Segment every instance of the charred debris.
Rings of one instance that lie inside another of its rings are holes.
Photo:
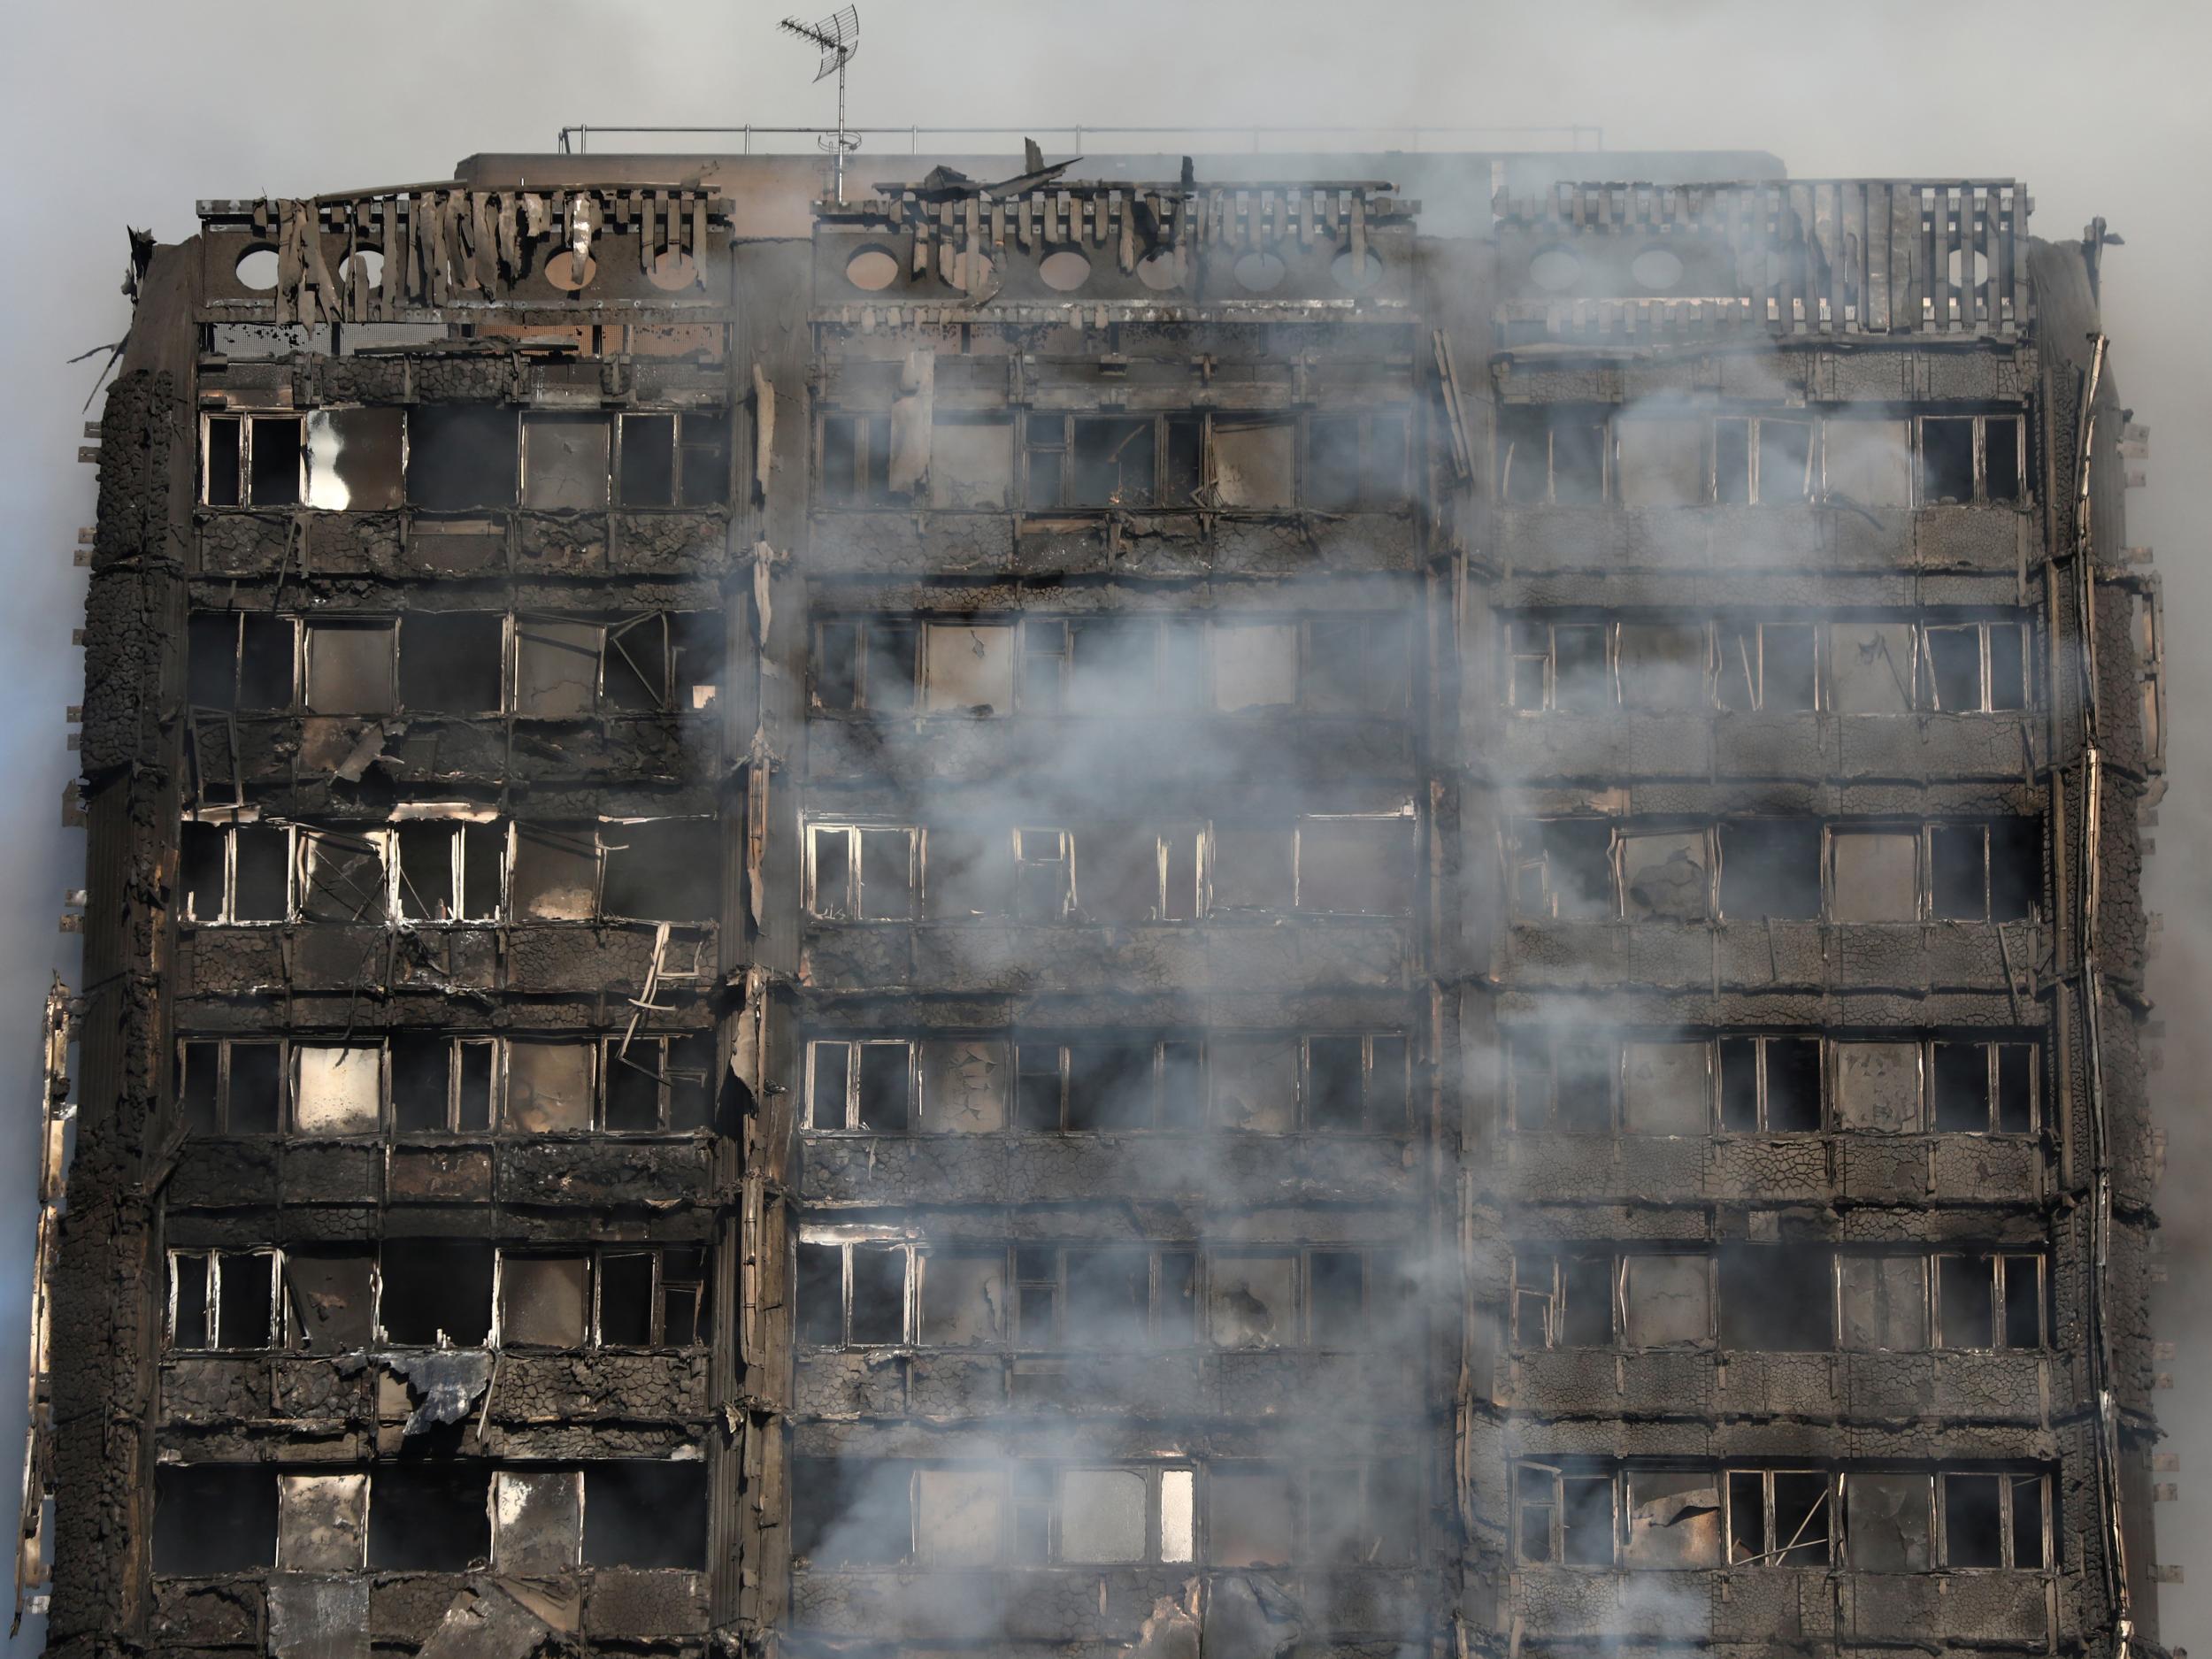
[[[1265,178],[1266,157],[1046,165],[953,157],[841,206],[797,160],[476,157],[450,182],[310,200],[203,203],[196,238],[137,250],[135,320],[98,431],[81,790],[89,832],[84,987],[49,1004],[48,1137],[19,1608],[48,1602],[56,1654],[1035,1655],[2154,1653],[2152,1047],[2139,867],[2162,760],[2158,585],[2123,533],[2131,427],[2097,313],[2103,235],[2038,242],[2014,181],[1791,180],[1759,156],[1607,156],[1628,184],[1578,181],[1588,157],[1348,157],[1339,178]]]

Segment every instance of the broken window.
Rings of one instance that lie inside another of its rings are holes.
[[[1611,1347],[1614,1341],[1616,1302],[1615,1257],[1603,1248],[1523,1247],[1515,1251],[1512,1309],[1514,1347],[1525,1352],[1552,1348]]]
[[[1615,1095],[1618,1082],[1619,1044],[1607,1039],[1540,1031],[1517,1033],[1509,1041],[1508,1056],[1510,1104],[1516,1127],[1523,1130],[1610,1134],[1617,1124]]]
[[[1267,511],[1287,510],[1296,507],[1297,428],[1294,421],[1275,416],[1214,414],[1210,419],[1213,488],[1217,503],[1223,508]]]
[[[2032,1134],[2038,1124],[2039,1066],[2035,1044],[2016,1042],[1939,1041],[1934,1045],[1932,1069],[1935,1127],[1942,1133]]]
[[[2046,1479],[2039,1474],[1943,1471],[1938,1478],[1938,1498],[1942,1512],[1943,1567],[1949,1569],[1986,1569],[2042,1571],[2047,1562]]]
[[[1305,653],[1300,680],[1300,706],[1317,714],[1395,713],[1404,709],[1410,657],[1407,626],[1402,617],[1350,616],[1311,619],[1304,625]]]
[[[1061,1472],[1058,1560],[1073,1563],[1111,1563],[1142,1561],[1146,1556],[1148,1483],[1143,1471],[1122,1469],[1071,1469]]]
[[[2024,421],[2017,416],[1922,417],[1918,422],[1920,441],[1920,503],[1924,505],[2022,501],[2026,496]]]
[[[527,718],[574,719],[588,718],[595,710],[598,700],[604,630],[599,624],[521,615],[515,623],[515,657],[514,712]]]
[[[1719,893],[1721,915],[1729,920],[1816,919],[1821,914],[1821,824],[1817,819],[1754,818],[1724,823],[1719,826]]]
[[[953,1348],[998,1346],[1009,1334],[1006,1253],[1002,1250],[982,1251],[928,1250],[919,1255],[918,1339],[923,1344]]]
[[[1567,920],[1611,919],[1617,913],[1612,853],[1613,825],[1610,819],[1594,818],[1522,821],[1514,826],[1511,849],[1516,911],[1523,917]]]
[[[397,706],[410,710],[459,713],[485,713],[502,709],[506,618],[497,611],[412,611],[401,618],[396,665]]]
[[[502,406],[426,403],[414,406],[411,412],[405,480],[408,501],[415,506],[437,511],[458,511],[512,506],[516,503],[519,454],[516,411]]]
[[[818,1130],[849,1129],[870,1133],[903,1133],[911,1125],[914,1087],[912,1043],[880,1040],[854,1042],[818,1041],[810,1045],[811,1125]]]
[[[1404,1126],[1408,1101],[1406,1039],[1396,1035],[1345,1033],[1310,1036],[1304,1041],[1305,1079],[1303,1096],[1308,1127],[1323,1130],[1387,1132]]]
[[[1816,629],[1812,624],[1724,620],[1719,626],[1716,685],[1721,707],[1737,712],[1812,712],[1816,707]]]
[[[603,1073],[606,1081],[602,1126],[613,1132],[688,1131],[706,1127],[711,1119],[712,1037],[703,1033],[684,1036],[651,1036],[641,1034],[605,1040]]]
[[[1925,1572],[1933,1565],[1931,1544],[1932,1482],[1926,1473],[1847,1472],[1843,1479],[1846,1548],[1848,1565],[1862,1571]]]
[[[1970,713],[2024,710],[2027,706],[2027,628],[2017,622],[1980,622],[1928,626],[1924,631],[1927,671],[1926,705],[1941,712]]]
[[[1524,1462],[1514,1468],[1514,1521],[1517,1559],[1526,1564],[1559,1564],[1578,1567],[1611,1567],[1616,1560],[1615,1479],[1614,1475]]]
[[[1211,707],[1225,713],[1296,706],[1299,685],[1299,632],[1295,623],[1274,621],[1216,623],[1209,631],[1208,648],[1211,673]]]
[[[1709,656],[1706,626],[1699,622],[1624,622],[1618,625],[1617,657],[1621,701],[1625,707],[1664,710],[1689,710],[1708,707],[1707,680]]]
[[[1310,422],[1306,500],[1309,506],[1330,511],[1389,509],[1405,505],[1409,494],[1407,418],[1402,412],[1391,411],[1343,416],[1314,416]]]
[[[1841,1346],[1847,1350],[1909,1352],[1928,1348],[1930,1297],[1927,1261],[1924,1257],[1844,1254],[1836,1259]]]
[[[372,1571],[415,1571],[460,1572],[489,1560],[491,1543],[487,1469],[480,1461],[383,1463],[374,1469],[370,1499],[367,1565]]]
[[[1717,419],[1713,427],[1714,500],[1721,503],[1781,504],[1806,502],[1811,495],[1813,441],[1813,424],[1806,416]]]
[[[503,1253],[499,1268],[499,1328],[501,1346],[541,1347],[567,1348],[582,1347],[588,1333],[589,1263],[586,1256],[525,1256]]]
[[[407,1347],[478,1347],[488,1340],[492,1328],[496,1252],[491,1244],[472,1239],[387,1239],[381,1247],[379,1324],[383,1342]]]
[[[533,410],[523,412],[521,422],[521,504],[528,508],[561,511],[603,511],[610,503],[612,434],[609,418],[603,413]]]
[[[1004,1044],[976,1039],[942,1038],[925,1041],[919,1046],[920,1127],[932,1133],[990,1133],[1006,1127],[1009,1074]]]
[[[583,1561],[596,1567],[703,1570],[707,1563],[707,1471],[703,1461],[611,1461],[589,1463],[583,1470],[584,1494]]]
[[[1164,837],[1157,833],[1125,825],[1085,826],[1072,840],[1079,858],[1074,871],[1074,915],[1081,920],[1124,924],[1164,919],[1168,914],[1164,893],[1168,862],[1179,853],[1182,878],[1173,896],[1182,901],[1179,908],[1187,920],[1195,902],[1195,836]]]
[[[915,1546],[911,1466],[887,1459],[799,1457],[794,1459],[789,1485],[793,1494],[792,1550],[795,1557],[821,1566],[884,1564],[909,1560]]]
[[[277,1133],[282,1119],[283,1070],[281,1045],[273,1041],[208,1040],[180,1042],[176,1097],[188,1127],[194,1133],[217,1134],[258,1134]]]
[[[1710,499],[1704,423],[1685,416],[1640,415],[1626,411],[1616,421],[1619,501],[1628,507],[1680,507],[1701,504]]]
[[[593,1072],[594,1045],[588,1042],[520,1040],[510,1041],[506,1055],[505,1127],[513,1131],[534,1133],[589,1130],[593,1125],[594,1091]]]
[[[410,922],[495,919],[499,916],[508,834],[503,823],[433,818],[402,822],[395,827],[398,873],[397,897],[400,918]]]
[[[278,1516],[278,1481],[266,1463],[158,1465],[154,1469],[152,1570],[157,1576],[210,1577],[267,1568],[274,1563]]]
[[[908,1340],[908,1277],[911,1251],[907,1245],[890,1243],[833,1243],[802,1241],[797,1247],[795,1312],[802,1340],[821,1346],[857,1347],[896,1345]]]
[[[1931,912],[1935,918],[2004,922],[2028,919],[2038,911],[2042,891],[2042,824],[2034,818],[2008,818],[1981,825],[1938,825],[1929,827]]]
[[[1921,1045],[1916,1042],[1841,1041],[1832,1042],[1836,1126],[1840,1130],[1886,1133],[1917,1133],[1924,1126]]]
[[[818,918],[837,920],[911,920],[915,914],[918,834],[912,828],[818,825],[809,826],[809,910]]]
[[[1500,418],[1499,493],[1501,500],[1516,504],[1593,504],[1606,500],[1607,418],[1600,410],[1510,410]]]
[[[304,474],[307,505],[322,511],[389,511],[402,505],[404,411],[396,407],[321,410],[310,411],[305,418]]]
[[[1033,446],[1057,447],[1064,452],[1059,503],[1040,502],[1033,476],[1030,499],[1033,506],[1056,504],[1080,508],[1150,506],[1155,499],[1157,465],[1156,425],[1153,419],[1032,415],[1027,422]],[[1047,434],[1053,426],[1062,430]]]
[[[360,1571],[365,1560],[368,1475],[359,1472],[336,1474],[280,1473],[275,1566],[284,1572],[350,1573]]]
[[[568,1572],[579,1564],[582,1513],[582,1475],[580,1471],[502,1468],[492,1471],[492,1565],[501,1575],[544,1578]]]
[[[702,818],[608,821],[599,830],[603,857],[600,915],[637,920],[704,924],[718,918],[724,842],[718,820]],[[897,872],[866,863],[867,856],[890,853],[895,862],[896,849],[876,845],[872,833],[864,833],[864,879],[875,884],[874,899],[890,892]]]
[[[1209,914],[1236,910],[1276,911],[1292,909],[1296,895],[1296,835],[1288,828],[1216,822],[1210,826],[1206,874]]]
[[[1600,621],[1516,620],[1509,625],[1509,695],[1510,706],[1519,710],[1589,714],[1607,712],[1614,706],[1613,683],[1609,671],[1607,641],[1610,626]]]
[[[293,1128],[302,1134],[333,1135],[373,1133],[380,1127],[383,1048],[375,1044],[294,1043],[292,1049]]]
[[[1640,1569],[1673,1569],[1718,1566],[1722,1560],[1722,1509],[1719,1486],[1710,1471],[1635,1470],[1626,1472],[1627,1539],[1623,1554],[1623,1564]]]
[[[1290,1133],[1299,1126],[1299,1047],[1294,1038],[1274,1036],[1225,1036],[1210,1041],[1206,1056],[1211,1090],[1213,1121],[1217,1126],[1242,1132]]]
[[[913,1497],[918,1559],[933,1566],[977,1566],[999,1560],[1004,1527],[1008,1478],[996,1469],[923,1469],[915,1471]]]
[[[293,706],[295,625],[292,618],[258,612],[211,611],[193,612],[188,620],[188,699],[193,706],[204,709],[248,711],[283,710]]]
[[[285,1250],[280,1268],[287,1345],[292,1351],[313,1354],[347,1353],[365,1349],[375,1340],[375,1257],[366,1247],[295,1248]]]
[[[950,713],[985,718],[1011,714],[1015,707],[1016,632],[1012,625],[931,621],[922,626],[921,712]]]
[[[290,859],[290,835],[283,827],[258,824],[221,825],[187,819],[180,830],[179,883],[184,919],[212,923],[283,921],[289,913],[288,868]]]
[[[932,430],[929,475],[930,506],[940,509],[971,511],[1003,511],[1012,504],[1013,460],[1012,426],[1006,416],[986,413],[937,411]]]
[[[1767,1352],[1825,1352],[1835,1348],[1832,1253],[1825,1248],[1804,1245],[1731,1245],[1723,1246],[1718,1254],[1718,1336],[1723,1348]]]
[[[167,1329],[170,1348],[180,1350],[228,1349],[266,1349],[276,1343],[278,1332],[277,1255],[273,1251],[172,1250],[169,1254],[170,1277]]]
[[[289,506],[301,503],[304,465],[300,418],[292,415],[212,414],[204,416],[201,500],[210,506]]]
[[[605,1347],[691,1347],[706,1340],[710,1328],[706,1296],[709,1251],[705,1247],[671,1245],[652,1248],[607,1248],[596,1253],[593,1286],[596,1306],[595,1340]]]
[[[393,621],[308,621],[303,625],[304,705],[311,713],[379,714],[395,710],[397,628]]]
[[[1722,1128],[1733,1133],[1816,1133],[1823,1126],[1819,1040],[1814,1037],[1747,1036],[1723,1038],[1719,1043]]]
[[[1208,1328],[1214,1346],[1227,1348],[1258,1349],[1295,1346],[1300,1325],[1294,1290],[1298,1263],[1294,1255],[1217,1253],[1208,1263]]]
[[[1840,714],[1905,714],[1914,710],[1916,632],[1910,623],[1869,620],[1836,622],[1830,624],[1828,707]]]
[[[1074,903],[1072,838],[1068,831],[1056,828],[1022,827],[1014,830],[1013,912],[1018,919],[1033,922],[1056,922],[1069,916]]]
[[[380,923],[386,919],[388,897],[386,862],[388,835],[375,830],[355,834],[333,830],[303,830],[298,838],[300,859],[300,916],[304,921]]]
[[[1623,1126],[1629,1134],[1680,1136],[1706,1135],[1711,1129],[1710,1046],[1704,1041],[1631,1041],[1624,1044],[1622,1092]]]
[[[517,822],[513,826],[510,901],[511,916],[518,920],[585,921],[594,918],[597,910],[599,848],[595,833]]]
[[[1412,1313],[1411,1289],[1402,1257],[1393,1249],[1310,1249],[1305,1257],[1305,1302],[1308,1344],[1317,1348],[1351,1350],[1402,1340],[1409,1333],[1402,1327]]]
[[[1946,1348],[2035,1350],[2045,1346],[2045,1306],[2042,1257],[2034,1254],[1939,1254],[1934,1258],[1939,1344]]]
[[[1726,1472],[1730,1564],[1823,1569],[1831,1564],[1832,1479],[1824,1471],[1800,1471],[1732,1470]]]
[[[1832,834],[1832,886],[1830,917],[1838,923],[1909,922],[1919,918],[1919,836],[1916,828],[1891,830],[1838,830]]]
[[[1294,1558],[1294,1522],[1297,1507],[1293,1479],[1289,1471],[1268,1466],[1216,1463],[1209,1468],[1207,1502],[1207,1557],[1215,1567],[1260,1567],[1289,1565]]]
[[[1148,712],[1162,701],[1164,629],[1156,620],[1122,617],[1092,617],[1069,619],[1065,625],[1064,694],[1060,706],[1067,712],[1094,717]],[[1048,708],[1055,640],[1050,624],[1027,623],[1024,636],[1025,665],[1022,702],[1025,710],[1032,707],[1032,687],[1044,693]],[[1187,655],[1195,644],[1194,639],[1177,641]],[[1185,626],[1164,631],[1179,636],[1188,634]]]
[[[1618,1269],[1623,1341],[1628,1348],[1640,1349],[1700,1346],[1710,1341],[1714,1333],[1709,1264],[1703,1255],[1663,1254],[1631,1254],[1622,1256]]]
[[[1624,915],[1632,921],[1704,921],[1711,909],[1710,854],[1707,832],[1701,830],[1675,831],[1622,830],[1616,838]]]
[[[1913,470],[1909,422],[1900,419],[1830,419],[1824,422],[1824,500],[1863,508],[1895,508],[1911,505]]]
[[[1301,910],[1347,914],[1403,915],[1411,908],[1416,826],[1410,815],[1308,816],[1298,820],[1296,846],[1297,906]]]

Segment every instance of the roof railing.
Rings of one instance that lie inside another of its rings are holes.
[[[1237,139],[1255,153],[1263,153],[1263,138],[1292,139],[1307,148],[1325,147],[1304,141],[1326,140],[1330,150],[1396,149],[1417,152],[1434,145],[1461,146],[1468,139],[1548,135],[1567,140],[1564,148],[1576,151],[1603,151],[1603,127],[1580,124],[1476,127],[1380,124],[1302,126],[1127,126],[1079,124],[1040,127],[850,127],[845,131],[863,137],[906,138],[911,154],[921,154],[921,138],[1070,139],[1069,148],[1079,153],[1094,141],[1122,138]],[[834,129],[816,127],[632,125],[578,124],[561,127],[557,140],[559,154],[588,154],[591,136],[738,136],[742,155],[754,155],[756,140],[805,140],[787,150],[773,144],[757,153],[803,153]],[[1380,141],[1366,147],[1348,142],[1355,136]]]

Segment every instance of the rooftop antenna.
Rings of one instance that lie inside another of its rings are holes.
[[[836,199],[841,207],[845,202],[845,171],[847,156],[860,146],[860,136],[847,130],[845,70],[857,50],[859,29],[856,5],[848,5],[812,25],[787,17],[778,25],[781,30],[816,45],[822,54],[815,83],[834,73],[837,80],[837,126],[834,134],[817,137],[819,147],[833,153]]]

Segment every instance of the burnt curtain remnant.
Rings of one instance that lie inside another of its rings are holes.
[[[2122,526],[2131,427],[2097,311],[2102,236],[2039,242],[2013,181],[1791,180],[1761,155],[1609,156],[1619,184],[1579,183],[1571,156],[1341,157],[1328,178],[1270,175],[1281,158],[1123,157],[1099,178],[951,157],[833,200],[797,158],[475,157],[449,183],[301,201],[204,202],[196,238],[139,252],[136,319],[99,433],[84,726],[86,985],[50,1008],[48,1163],[19,1604],[50,1596],[58,1654],[991,1655],[1752,1655],[1888,1650],[2155,1654],[2147,1010],[2139,830],[2162,788],[2159,588]]]

